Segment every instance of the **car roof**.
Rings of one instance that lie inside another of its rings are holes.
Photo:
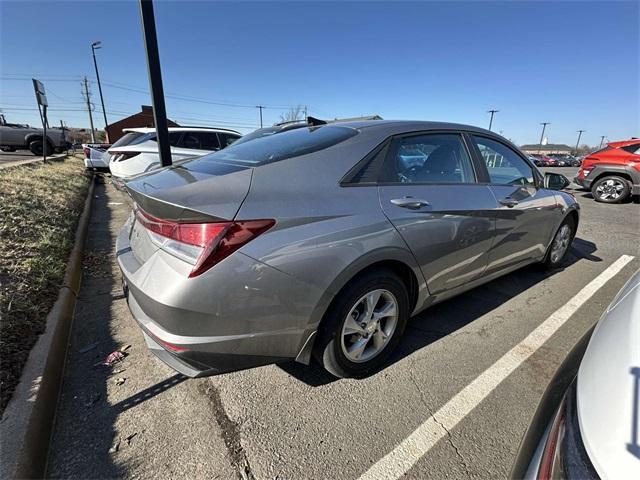
[[[196,131],[210,131],[224,133],[231,133],[236,134],[241,136],[242,134],[234,130],[223,128],[215,127],[183,126],[181,127],[168,127],[169,132]],[[141,133],[145,134],[155,132],[156,129],[153,127],[137,127],[133,128],[126,128],[122,131],[128,133],[130,132]]]
[[[368,121],[331,122],[325,126],[345,126],[360,129],[365,129],[374,128],[388,130],[390,134],[415,131],[442,130],[458,130],[467,131],[475,133],[491,134],[492,136],[496,136],[495,132],[469,125],[446,122],[406,120],[372,120]]]

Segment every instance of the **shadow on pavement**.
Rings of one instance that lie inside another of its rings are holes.
[[[599,262],[603,260],[595,255],[597,248],[594,243],[576,237],[569,252],[562,268],[549,272],[536,265],[529,265],[519,270],[431,307],[410,319],[401,342],[384,369],[408,356],[417,350],[424,348],[464,327],[547,278],[552,276],[580,261]],[[311,386],[321,386],[339,380],[317,365],[307,366],[293,362],[279,364],[279,367],[297,379]]]
[[[178,373],[145,389],[126,399],[111,406],[110,408],[114,413],[119,414],[133,407],[162,393],[170,388],[190,378]]]
[[[107,199],[103,177],[95,177],[96,185],[83,264],[83,274],[82,285],[78,296],[67,356],[65,373],[48,460],[47,478],[66,478],[80,475],[107,477],[122,477],[125,472],[111,460],[109,452],[115,436],[114,424],[117,414],[107,405],[107,385],[113,369],[99,364],[108,354],[120,347],[114,340],[110,332],[112,302],[119,293],[119,285],[115,285],[112,267],[112,245],[115,240],[110,233],[111,211],[107,206]],[[87,432],[85,427],[90,425],[93,432]],[[86,456],[88,446],[92,457]]]

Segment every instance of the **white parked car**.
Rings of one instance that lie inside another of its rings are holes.
[[[91,170],[104,171],[108,171],[108,163],[105,159],[106,151],[111,145],[107,144],[92,143],[88,144],[82,144],[82,149],[85,157],[84,160],[85,168]]]
[[[120,187],[124,180],[160,167],[160,161],[155,128],[133,128],[125,129],[126,135],[108,149],[106,157],[115,185]],[[189,127],[169,127],[169,143],[171,147],[172,162],[175,162],[207,154],[224,148],[242,136],[239,132],[231,130],[219,128]]]
[[[610,304],[591,334],[587,334],[571,351],[550,383],[540,403],[527,432],[522,441],[510,478],[522,478],[527,480],[548,479],[586,480],[607,479],[640,479],[640,269],[631,278]]]

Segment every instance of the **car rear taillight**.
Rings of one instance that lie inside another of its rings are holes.
[[[87,147],[83,147],[83,152],[84,154],[86,159],[90,159],[90,149]]]
[[[275,224],[275,220],[271,219],[194,223],[185,223],[173,222],[157,218],[145,212],[136,205],[135,210],[136,220],[149,231],[152,239],[160,248],[192,264],[193,268],[189,275],[190,278],[197,276],[212,267],[259,235],[265,232]]]
[[[576,382],[574,381],[564,397],[549,429],[540,461],[537,476],[537,480],[566,479],[576,479],[587,480],[599,478],[585,449],[578,421],[576,398]]]

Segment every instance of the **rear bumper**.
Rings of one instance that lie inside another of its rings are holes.
[[[90,159],[85,158],[84,160],[85,168],[89,169],[93,169],[108,170],[109,168],[108,164],[102,160]]]
[[[117,239],[116,254],[126,287],[128,304],[132,315],[144,332],[148,346],[162,361],[179,372],[190,377],[214,375],[295,358],[317,326],[312,313],[322,294],[319,290],[237,251],[229,257],[198,277],[187,278],[191,266],[159,249],[141,263],[132,252],[128,237],[130,229],[128,221]]]

